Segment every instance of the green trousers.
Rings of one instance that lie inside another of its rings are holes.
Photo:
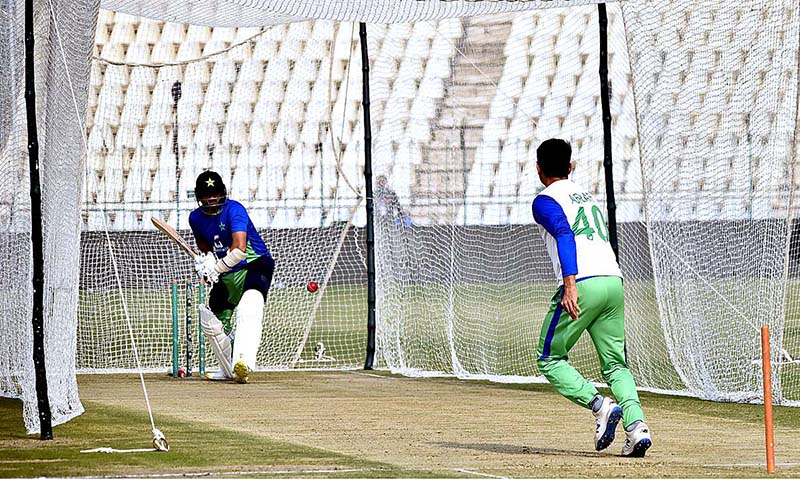
[[[644,419],[634,380],[626,364],[624,330],[624,299],[622,281],[619,277],[599,276],[581,280],[577,284],[579,306],[582,311],[577,321],[572,319],[561,307],[562,288],[558,289],[551,300],[550,309],[543,323],[537,352],[539,369],[557,391],[562,395],[577,404],[587,409],[598,390],[568,363],[568,353],[584,332],[588,331],[598,355],[603,378],[608,383],[617,402],[623,408],[623,422],[626,427],[635,421]]]

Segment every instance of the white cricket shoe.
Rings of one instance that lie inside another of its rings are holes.
[[[631,432],[626,431],[626,442],[623,448],[622,453],[623,456],[636,457],[644,457],[647,450],[651,447],[652,443],[648,426],[643,422],[639,422]]]
[[[248,378],[250,371],[243,359],[240,358],[235,364],[233,368],[234,380],[237,383],[244,384],[248,383]]]
[[[232,378],[227,376],[226,376],[224,372],[220,369],[220,370],[214,372],[210,372],[206,373],[205,377],[207,380],[216,381],[222,381],[229,380]]]
[[[600,409],[596,412],[592,412],[595,416],[596,420],[595,447],[597,451],[603,450],[610,446],[615,438],[615,430],[623,415],[622,409],[615,401],[608,397],[604,397]]]

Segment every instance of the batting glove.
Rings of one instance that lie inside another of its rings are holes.
[[[209,283],[216,283],[219,278],[219,274],[216,270],[215,267],[217,260],[214,254],[209,252],[204,255],[199,255],[195,257],[195,270],[202,281],[205,280]]]

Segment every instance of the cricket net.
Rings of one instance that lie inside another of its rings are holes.
[[[369,21],[368,31],[376,220],[378,366],[412,375],[452,375],[508,381],[539,381],[534,355],[541,322],[556,284],[529,209],[538,188],[534,152],[540,141],[556,135],[572,142],[576,181],[603,203],[604,191],[596,2],[406,2],[392,6],[373,0],[327,2],[229,1],[193,6],[144,0],[108,0],[98,14],[97,5],[37,3],[42,39],[40,112],[46,232],[49,257],[45,298],[61,308],[46,310],[53,383],[52,402],[65,405],[62,420],[79,413],[74,371],[124,371],[134,368],[129,339],[122,335],[122,297],[126,298],[144,369],[167,372],[170,360],[170,285],[191,275],[190,260],[150,226],[150,216],[162,218],[187,236],[194,177],[209,167],[222,174],[232,198],[244,203],[276,259],[276,273],[266,312],[259,368],[357,368],[364,359],[366,311],[364,140],[360,46],[355,21]],[[614,167],[621,263],[626,278],[627,346],[629,364],[642,387],[720,400],[759,400],[758,326],[769,323],[773,336],[773,390],[779,403],[800,402],[800,319],[797,289],[797,80],[800,7],[789,1],[692,4],[664,1],[609,3],[609,66]],[[21,6],[15,1],[0,21],[2,61],[0,95],[2,166],[15,181],[2,201],[9,259],[20,262],[3,281],[8,287],[6,336],[15,340],[0,347],[0,392],[26,399],[26,426],[36,429],[29,357],[30,300],[22,94]],[[601,380],[589,341],[581,341],[570,359],[591,379]],[[314,295],[304,289],[312,279],[323,287]],[[122,268],[117,276],[110,267],[112,253]],[[60,43],[49,32],[59,26]]]

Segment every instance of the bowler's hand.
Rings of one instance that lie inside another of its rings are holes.
[[[564,310],[573,320],[577,320],[581,311],[580,307],[578,305],[578,293],[574,275],[569,276],[564,278],[564,289],[561,303]]]

